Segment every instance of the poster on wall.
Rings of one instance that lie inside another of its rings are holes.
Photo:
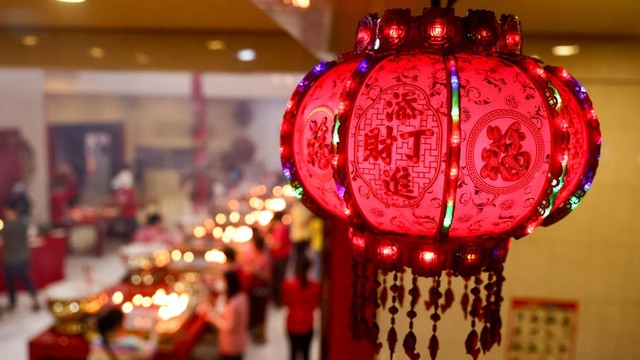
[[[574,301],[561,301],[545,299],[513,298],[510,307],[505,360],[575,360],[577,322],[578,318],[578,304]]]

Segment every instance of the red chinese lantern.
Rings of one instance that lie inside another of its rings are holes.
[[[282,132],[282,154],[284,169],[307,206],[324,215],[348,216],[355,259],[352,322],[355,337],[368,337],[379,350],[376,310],[390,302],[391,326],[386,338],[393,356],[398,339],[394,321],[407,292],[398,274],[411,269],[409,329],[402,342],[404,352],[412,359],[419,359],[413,327],[420,296],[417,277],[433,278],[425,303],[434,329],[427,347],[432,360],[438,353],[437,324],[441,316],[455,302],[450,279],[456,275],[465,279],[465,291],[460,300],[465,316],[471,317],[471,330],[465,342],[467,353],[476,359],[481,351],[487,351],[501,340],[502,271],[511,238],[523,238],[541,224],[550,225],[563,218],[576,207],[591,185],[599,161],[600,131],[593,107],[583,87],[562,68],[543,66],[541,62],[521,54],[520,22],[514,15],[503,15],[498,23],[492,11],[473,10],[465,17],[456,17],[452,8],[433,6],[414,18],[407,9],[386,10],[374,33],[376,18],[370,15],[361,22],[356,50],[337,63],[321,64],[302,80],[288,105]],[[317,175],[318,163],[334,176],[337,190],[334,194],[332,179]],[[333,157],[324,154],[333,133]],[[332,113],[336,115],[333,131],[328,130]],[[387,285],[387,276],[378,276],[392,272],[393,284]],[[330,197],[344,200],[327,203]]]

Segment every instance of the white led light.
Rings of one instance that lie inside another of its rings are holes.
[[[255,61],[256,57],[256,53],[254,49],[246,48],[248,49],[243,49],[238,51],[236,55],[237,55],[238,60],[245,62]]]

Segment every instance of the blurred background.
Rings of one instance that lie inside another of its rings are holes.
[[[279,128],[285,105],[298,80],[318,62],[351,50],[357,22],[364,14],[394,7],[409,7],[416,15],[430,1],[342,0],[0,0],[0,201],[9,198],[13,184],[24,181],[33,204],[32,219],[43,229],[57,222],[56,187],[72,182],[76,193],[66,202],[74,208],[73,220],[81,223],[103,207],[110,195],[112,179],[125,167],[131,170],[139,206],[136,215],[141,223],[150,212],[161,212],[167,225],[188,233],[205,218],[227,207],[230,200],[244,197],[262,184],[270,188],[284,185],[279,158]],[[635,348],[640,341],[640,289],[638,285],[640,212],[633,195],[640,190],[640,128],[634,103],[640,96],[640,0],[577,0],[551,1],[460,0],[455,4],[458,16],[469,8],[516,14],[522,21],[524,53],[541,59],[547,64],[564,66],[587,88],[599,115],[603,137],[601,163],[592,189],[578,210],[562,222],[513,244],[507,265],[503,318],[512,320],[529,311],[564,309],[571,315],[572,329],[562,340],[563,354],[545,352],[535,341],[514,344],[519,326],[505,321],[503,346],[487,355],[486,359],[638,359]],[[461,359],[468,326],[461,317],[441,322],[442,359]],[[41,321],[24,329],[21,344],[50,324]],[[93,238],[72,243],[80,253],[96,245]],[[430,337],[430,325],[416,331],[421,339]],[[10,331],[0,334],[0,348],[4,349]],[[378,359],[390,357],[383,349]]]

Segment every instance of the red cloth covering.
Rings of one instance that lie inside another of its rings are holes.
[[[115,203],[118,207],[120,211],[120,217],[124,219],[131,219],[136,217],[137,207],[137,203],[135,193],[133,189],[127,188],[120,188],[114,191],[114,197]]]
[[[313,281],[309,281],[306,287],[302,287],[298,278],[295,278],[284,281],[282,287],[282,292],[283,304],[288,307],[287,324],[287,332],[294,334],[305,334],[311,332],[313,328],[313,314],[315,309],[319,306],[321,299],[321,287],[320,283]]]
[[[36,288],[40,289],[53,282],[63,279],[64,264],[66,256],[67,246],[67,236],[46,236],[42,245],[36,246],[31,248],[30,272],[31,278]],[[3,271],[0,267],[0,292],[6,291],[6,285]],[[20,280],[16,280],[15,282],[18,289],[24,289],[24,286]],[[0,246],[0,252],[4,251]]]

